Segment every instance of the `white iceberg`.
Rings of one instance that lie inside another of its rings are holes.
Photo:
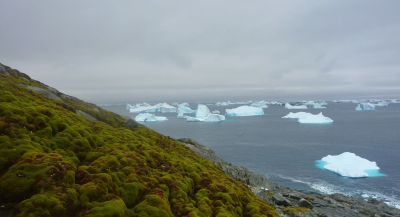
[[[139,103],[135,105],[133,105],[127,104],[127,109],[128,109],[130,113],[143,113],[141,112],[150,113],[160,112],[163,113],[172,113],[177,112],[177,108],[167,103],[159,103],[155,105],[151,105],[147,103]]]
[[[195,113],[194,112],[196,111],[190,108],[188,103],[180,103],[182,104],[178,104],[177,107],[178,114],[177,117],[180,118],[185,118],[185,114]]]
[[[298,122],[304,124],[326,124],[333,123],[333,120],[330,118],[323,115],[322,112],[321,112],[315,115],[307,112],[298,112],[294,113],[290,112],[289,114],[281,118],[290,118],[297,119]]]
[[[195,117],[186,116],[186,120],[188,121],[192,121],[209,122],[217,122],[225,120],[225,116],[219,114],[215,114],[211,113],[209,109],[206,105],[202,104],[199,104],[197,108]]]
[[[264,115],[264,113],[263,108],[259,107],[250,106],[244,105],[245,106],[240,106],[236,108],[230,109],[226,109],[226,115],[229,116],[255,116]]]
[[[140,122],[155,122],[164,121],[168,120],[167,117],[159,116],[155,116],[154,114],[148,113],[141,113],[139,114],[135,117],[135,121]]]
[[[356,106],[355,110],[358,111],[368,111],[375,110],[375,105],[371,103],[360,103]]]
[[[342,176],[356,178],[367,177],[371,177],[384,176],[384,174],[380,173],[380,169],[375,162],[373,162],[358,156],[356,154],[349,152],[345,152],[338,155],[329,155],[324,157],[320,160],[316,160],[316,166],[322,169],[326,169],[336,173]]]
[[[268,102],[264,100],[260,100],[262,101],[257,101],[250,104],[250,106],[255,107],[264,108],[268,108]]]
[[[127,108],[130,113],[136,113],[147,112],[145,113],[153,112],[157,112],[157,108],[154,106],[149,105],[151,104],[143,103],[139,103],[134,105],[127,104]]]
[[[285,108],[288,109],[307,109],[307,106],[305,105],[292,105],[289,103],[285,103]]]
[[[166,113],[175,113],[177,112],[177,108],[167,103],[159,103],[154,106],[157,108],[157,112]]]

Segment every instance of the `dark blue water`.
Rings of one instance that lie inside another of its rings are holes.
[[[290,111],[299,111],[297,110],[288,110],[280,106],[271,106],[265,110],[266,116],[246,117],[229,117],[225,122],[215,123],[187,122],[182,119],[176,119],[174,114],[168,115],[169,121],[156,123],[146,123],[147,126],[157,131],[175,138],[190,137],[212,148],[223,159],[238,165],[242,165],[267,176],[281,184],[303,190],[316,190],[326,193],[343,193],[353,195],[367,195],[387,200],[392,205],[400,206],[400,151],[400,104],[391,104],[387,107],[379,107],[376,111],[358,112],[354,110],[356,104],[348,103],[330,103],[327,109],[320,110],[308,109],[308,112],[316,113],[321,111],[327,116],[334,120],[334,124],[324,125],[300,124],[292,119],[281,119]],[[386,176],[382,177],[364,178],[355,179],[342,177],[326,170],[317,169],[314,162],[329,154],[336,155],[346,151],[354,153],[371,161],[376,161],[381,170]],[[106,108],[124,115],[129,115],[123,106],[114,106]],[[225,107],[217,107],[209,106],[211,110],[218,109],[223,115]]]

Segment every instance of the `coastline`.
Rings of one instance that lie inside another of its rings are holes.
[[[400,216],[400,209],[395,208],[388,205],[383,201],[375,199],[366,199],[359,197],[342,195],[338,193],[330,194],[325,194],[316,192],[295,190],[291,188],[285,187],[271,181],[266,177],[260,174],[255,173],[246,168],[241,166],[237,166],[223,160],[217,156],[213,150],[189,138],[182,138],[178,140],[198,155],[212,161],[229,176],[246,184],[252,191],[256,195],[269,204],[275,206],[280,216],[324,216],[328,217],[339,216],[355,217],[360,216]]]

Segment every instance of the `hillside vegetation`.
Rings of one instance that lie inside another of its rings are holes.
[[[274,208],[254,196],[246,185],[227,176],[213,163],[198,156],[180,142],[162,135],[132,121],[75,98],[63,94],[52,88],[31,79],[26,75],[8,67],[0,64],[0,213],[12,216],[114,216],[157,216],[161,217],[180,216],[204,217],[209,216],[276,216]]]

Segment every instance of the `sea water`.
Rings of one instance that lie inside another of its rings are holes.
[[[355,111],[356,104],[350,103],[336,103],[330,102],[327,109],[290,110],[278,105],[273,105],[263,111],[267,114],[263,116],[245,117],[227,117],[226,121],[217,123],[187,122],[183,119],[177,119],[175,114],[167,114],[169,121],[157,123],[145,123],[145,125],[163,134],[176,138],[192,138],[205,145],[210,147],[222,158],[237,165],[241,165],[264,175],[279,184],[301,190],[312,191],[318,191],[324,193],[340,193],[348,195],[358,195],[364,197],[372,197],[385,200],[388,204],[400,208],[400,104],[391,104],[387,107],[379,107],[374,111],[367,111],[363,112]],[[315,162],[325,156],[340,154],[347,151],[376,162],[385,176],[365,178],[347,178],[317,167]],[[322,111],[324,115],[333,119],[334,123],[325,125],[317,124],[298,124],[295,119],[282,119],[288,112],[306,111],[315,114]],[[126,116],[135,117],[125,110],[125,105],[105,107],[108,109]],[[219,110],[223,115],[226,108],[232,108],[236,106],[220,107],[209,105],[211,110]],[[194,109],[197,104],[190,104]]]

